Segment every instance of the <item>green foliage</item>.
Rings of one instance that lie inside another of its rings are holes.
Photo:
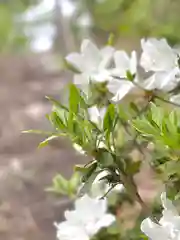
[[[54,177],[53,179],[52,186],[46,189],[47,191],[52,192],[59,195],[66,195],[71,198],[73,198],[75,197],[77,193],[77,189],[80,183],[80,176],[76,171],[69,180],[65,179],[63,176],[59,174]]]
[[[180,170],[179,172],[180,166],[180,154],[179,150],[180,142],[180,126],[179,128],[180,120],[180,112],[179,108],[171,109],[170,110],[166,108],[158,107],[154,104],[151,104],[151,107],[147,114],[142,117],[133,120],[133,125],[140,134],[142,139],[148,142],[152,142],[154,147],[153,153],[151,153],[152,156],[151,165],[160,178],[166,185],[166,189],[169,197],[179,199],[179,188]]]
[[[129,36],[133,37],[138,36],[142,37],[147,36],[155,36],[164,37],[173,43],[177,43],[180,39],[179,28],[179,22],[180,24],[179,15],[180,6],[178,0],[145,0],[106,0],[101,2],[97,1],[87,0],[76,0],[79,4],[79,12],[77,16],[86,10],[90,13],[93,20],[94,25],[93,29],[97,35],[98,31],[101,33],[104,32],[108,33],[113,32],[117,36]]]
[[[153,104],[151,104],[151,108],[147,115],[144,116],[137,119],[133,120],[133,125],[136,129],[136,130],[142,134],[145,138],[150,139],[155,143],[164,146],[164,148],[169,148],[169,149],[174,151],[179,149],[180,143],[180,134],[179,125],[180,113],[179,109],[176,109],[168,111],[168,110],[157,107]]]

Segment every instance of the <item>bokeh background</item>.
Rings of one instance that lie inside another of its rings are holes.
[[[51,183],[52,178],[58,171],[68,177],[72,174],[73,164],[86,161],[78,156],[64,140],[54,142],[44,149],[36,149],[43,136],[22,134],[21,131],[27,129],[49,129],[49,124],[45,117],[51,108],[44,96],[49,95],[57,98],[61,97],[61,90],[65,84],[72,79],[72,75],[63,69],[62,59],[67,53],[77,50],[83,38],[91,38],[100,46],[107,42],[109,34],[114,33],[114,42],[117,47],[129,51],[134,48],[139,48],[139,39],[147,36],[166,37],[170,43],[178,45],[180,41],[180,19],[179,15],[180,9],[180,0],[174,0],[12,0],[0,0],[0,130],[0,239],[7,240],[46,240],[55,239],[55,229],[52,222],[62,220],[64,211],[70,203],[66,198],[58,197],[44,191]],[[143,186],[145,195],[152,195],[153,186]]]

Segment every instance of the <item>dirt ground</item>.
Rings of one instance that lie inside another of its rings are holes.
[[[35,56],[27,57],[13,56],[2,56],[0,59],[0,107],[1,111],[0,118],[0,210],[0,239],[7,240],[50,240],[55,239],[55,229],[53,225],[53,221],[60,221],[63,217],[63,210],[67,208],[70,203],[66,198],[58,198],[44,191],[46,187],[50,185],[52,178],[57,172],[61,172],[66,176],[70,176],[72,172],[72,167],[75,162],[80,162],[84,161],[62,142],[59,146],[53,145],[38,151],[37,146],[42,137],[37,135],[30,135],[22,134],[21,131],[27,129],[42,129],[47,130],[50,124],[46,121],[45,114],[49,112],[51,107],[45,97],[47,94],[58,98],[61,89],[65,81],[65,77],[63,73],[45,71],[39,61],[39,58]]]

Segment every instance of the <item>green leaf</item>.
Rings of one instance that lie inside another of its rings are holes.
[[[146,136],[150,136],[154,137],[155,136],[159,136],[159,134],[160,134],[158,129],[153,126],[145,119],[136,119],[138,120],[133,120],[132,123],[136,130],[140,132],[144,135]]]
[[[74,173],[69,181],[69,186],[70,192],[76,193],[74,192],[76,192],[78,187],[80,184],[81,176],[78,172],[74,172]]]
[[[42,148],[48,145],[49,143],[49,141],[51,141],[59,137],[59,136],[58,136],[55,135],[51,136],[47,138],[38,145],[38,148]]]
[[[113,124],[115,119],[115,106],[112,104],[111,103],[108,107],[108,108],[104,117],[103,126],[104,131],[108,130],[109,131],[113,128]]]
[[[54,111],[50,114],[50,120],[57,131],[58,130],[65,130],[67,128],[63,121],[58,114]]]
[[[126,73],[126,76],[129,81],[133,81],[135,77],[135,75],[131,74],[132,73],[128,70]]]
[[[126,105],[125,107],[123,104],[119,104],[118,109],[120,119],[124,120],[125,121],[129,120],[130,119],[130,115],[128,109],[127,111],[128,106]]]
[[[70,84],[69,89],[69,107],[70,111],[76,114],[78,111],[80,99],[80,95],[79,91],[74,84]]]
[[[173,160],[169,161],[163,164],[161,164],[159,168],[165,175],[169,177],[175,174],[176,174],[180,175],[180,162],[178,161]]]
[[[101,165],[103,169],[104,168],[105,168],[109,166],[112,166],[114,162],[114,160],[112,156],[108,151],[108,150],[104,148],[100,148],[97,150],[96,157],[96,158]]]
[[[79,191],[79,194],[77,195],[81,195],[80,196],[85,194],[89,192],[90,192],[91,188],[92,185],[95,179],[100,172],[101,171],[96,171],[96,172],[94,171],[90,174],[92,175],[88,178]]]
[[[61,175],[60,174],[56,175],[53,179],[53,182],[52,187],[45,189],[48,191],[49,191],[59,194],[67,195],[69,190],[68,187],[68,181]]]
[[[43,135],[48,135],[46,136],[51,135],[52,135],[55,133],[41,130],[37,130],[31,129],[33,130],[26,130],[21,132],[24,133],[29,133]]]
[[[180,115],[179,117],[176,110],[173,110],[169,115],[169,124],[167,125],[170,125],[169,128],[172,133],[177,134],[178,132],[178,128],[177,130],[179,119],[180,121]]]
[[[58,101],[51,97],[47,96],[46,95],[46,99],[47,99],[51,102],[52,102],[53,105],[59,107],[61,110],[61,108],[67,111],[68,113],[69,111],[69,109]]]
[[[93,171],[94,173],[97,167],[97,161],[94,161],[92,162],[85,167],[86,169],[86,173],[85,171],[83,176],[82,181],[85,182],[90,178],[93,173]]]
[[[151,103],[151,116],[152,114],[151,119],[161,128],[162,123],[164,116],[164,110],[160,107],[158,107],[153,103],[151,101],[150,105]]]

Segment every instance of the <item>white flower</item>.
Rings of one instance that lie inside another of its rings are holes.
[[[147,40],[142,39],[141,44],[143,51],[140,62],[141,66],[146,70],[144,71],[151,71],[156,72],[146,81],[145,85],[147,86],[146,89],[151,90],[157,89],[166,92],[173,90],[178,84],[180,80],[180,70],[177,61],[178,59],[176,50],[175,50],[170,47],[165,39],[161,39],[159,40],[152,38],[151,38]]]
[[[127,74],[127,71],[131,71],[129,72],[134,75],[135,73],[135,77],[134,82],[138,84],[139,80],[137,74],[137,58],[135,50],[131,53],[131,57],[129,57],[125,51],[116,51],[114,54],[115,67],[116,68],[111,70],[111,74],[115,77],[109,81],[107,86],[108,90],[115,96],[112,99],[113,102],[119,102],[129,93],[137,95],[141,94],[142,90],[139,89],[134,83],[130,81],[125,79]],[[114,78],[119,76],[119,79]]]
[[[159,222],[159,224],[155,223],[149,218],[148,218],[144,220],[143,221],[141,225],[141,230],[152,240],[157,240],[161,239],[166,240],[179,240],[180,238],[180,216],[179,216],[177,211],[170,200],[166,198],[166,193],[162,193],[161,198],[162,204],[164,209],[162,213],[163,215]]]
[[[101,50],[100,50],[89,40],[85,39],[82,43],[81,48],[81,53],[73,53],[69,54],[66,58],[67,62],[68,62],[74,66],[80,73],[81,74],[75,74],[74,79],[74,83],[78,85],[87,84],[88,84],[90,80],[99,82],[103,82],[109,79],[110,78],[109,71],[106,69],[112,59],[113,54],[114,50],[113,48],[109,46],[105,47]]]
[[[153,38],[146,40],[142,39],[141,42],[142,50],[143,50],[140,61],[141,66],[147,71],[152,71],[152,74],[149,78],[142,81],[138,76],[137,69],[137,61],[135,53],[133,53],[130,59],[125,52],[115,52],[115,58],[116,70],[113,70],[116,76],[119,74],[120,78],[126,75],[128,69],[132,74],[136,74],[134,81],[134,83],[123,79],[115,79],[111,80],[108,84],[108,88],[110,92],[114,94],[112,101],[117,102],[121,101],[127,94],[131,94],[137,96],[141,96],[146,91],[159,90],[164,92],[168,92],[173,90],[177,86],[180,81],[180,70],[177,61],[177,54],[175,50],[170,47],[165,39],[158,40]]]
[[[94,235],[102,228],[104,227],[108,227],[110,225],[115,221],[115,217],[111,214],[106,213],[107,211],[107,201],[104,199],[101,200],[97,199],[90,198],[88,195],[84,195],[83,197],[76,200],[75,203],[75,210],[65,212],[65,216],[66,220],[64,222],[57,224],[58,223],[55,224],[57,228],[57,238],[60,240],[88,240]]]
[[[172,69],[175,65],[177,61],[177,56],[175,52],[168,44],[166,40],[164,39],[160,39],[160,40],[153,38],[151,38],[147,40],[143,39],[141,40],[141,44],[143,52],[141,58],[140,63],[143,68],[147,71],[155,71],[153,72],[162,71],[168,71]]]
[[[102,127],[103,123],[103,120],[106,112],[106,108],[105,107],[101,108],[96,108],[98,107],[94,106],[90,108],[89,107],[88,111],[90,119],[90,120],[96,124],[98,125],[96,126]]]
[[[101,197],[103,196],[110,190],[111,186],[105,179],[101,179],[103,178],[108,175],[109,175],[109,172],[106,170],[102,171],[102,172],[98,174],[93,183],[91,187],[91,195],[94,197]],[[115,186],[112,190],[112,192],[121,192],[125,189],[124,188],[123,184],[119,184]]]

